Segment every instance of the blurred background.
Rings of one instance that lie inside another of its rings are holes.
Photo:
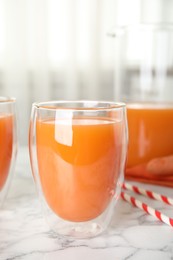
[[[140,22],[155,23],[165,22],[163,23],[173,22],[173,0],[54,0],[0,0],[0,96],[13,96],[17,98],[19,125],[19,140],[20,144],[27,144],[28,127],[32,101],[39,101],[69,99],[93,99],[112,100],[116,99],[115,95],[116,84],[114,84],[114,40],[110,37],[107,34],[113,26],[122,25],[135,24]]]

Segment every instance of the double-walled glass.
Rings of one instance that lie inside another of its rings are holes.
[[[2,202],[3,203],[8,190],[11,179],[13,173],[16,156],[17,150],[17,143],[16,122],[16,114],[15,103],[15,99],[12,98],[0,97],[0,206],[2,206]]]
[[[111,219],[116,201],[120,193],[121,187],[123,180],[127,146],[127,134],[126,111],[125,105],[121,103],[89,101],[61,101],[54,102],[34,103],[32,109],[29,138],[30,156],[33,174],[38,190],[46,218],[50,226],[57,234],[67,236],[78,238],[83,238],[96,236],[106,229]]]

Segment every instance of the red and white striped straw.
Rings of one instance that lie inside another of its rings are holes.
[[[154,199],[165,203],[169,205],[173,205],[173,199],[168,197],[164,195],[159,194],[149,190],[146,190],[142,188],[138,187],[134,185],[132,185],[128,183],[124,182],[122,187],[123,189],[132,191],[138,194],[141,194],[152,199]]]
[[[151,215],[157,219],[158,219],[163,222],[172,227],[173,227],[173,219],[169,217],[157,210],[151,207],[145,203],[144,203],[133,197],[124,192],[121,192],[121,195],[122,199],[130,203],[134,206],[139,208],[146,212],[147,214]]]

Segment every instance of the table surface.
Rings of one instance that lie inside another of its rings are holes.
[[[56,259],[67,260],[72,259],[79,260],[77,259],[103,260],[107,259],[111,260],[122,259],[144,260],[148,259],[155,260],[164,260],[173,259],[173,228],[156,220],[139,209],[134,207],[120,199],[118,203],[112,220],[107,232],[96,238],[81,240],[75,240],[58,237],[50,231],[42,215],[41,208],[31,174],[28,152],[26,147],[20,147],[16,165],[15,173],[8,196],[3,207],[0,211],[0,260],[43,260],[47,259],[51,260]],[[148,203],[173,218],[173,207],[168,206],[153,200],[152,201],[140,196],[142,200]],[[157,192],[165,194],[173,197],[172,189],[161,187],[139,184],[143,187],[152,189]]]

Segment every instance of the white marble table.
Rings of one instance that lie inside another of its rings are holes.
[[[52,260],[56,259],[67,260],[71,259],[80,260],[107,260],[127,259],[140,260],[173,260],[173,228],[170,227],[156,220],[151,216],[147,215],[139,209],[135,208],[122,200],[119,201],[113,218],[110,226],[108,230],[105,234],[95,238],[83,240],[75,240],[56,237],[49,229],[45,221],[42,216],[40,206],[33,181],[31,177],[28,154],[26,148],[20,148],[19,151],[15,174],[11,187],[8,198],[5,203],[3,209],[0,210],[0,260]],[[173,207],[165,206],[153,200],[150,204],[173,218]],[[145,186],[170,196],[173,193],[171,189],[151,186]]]

